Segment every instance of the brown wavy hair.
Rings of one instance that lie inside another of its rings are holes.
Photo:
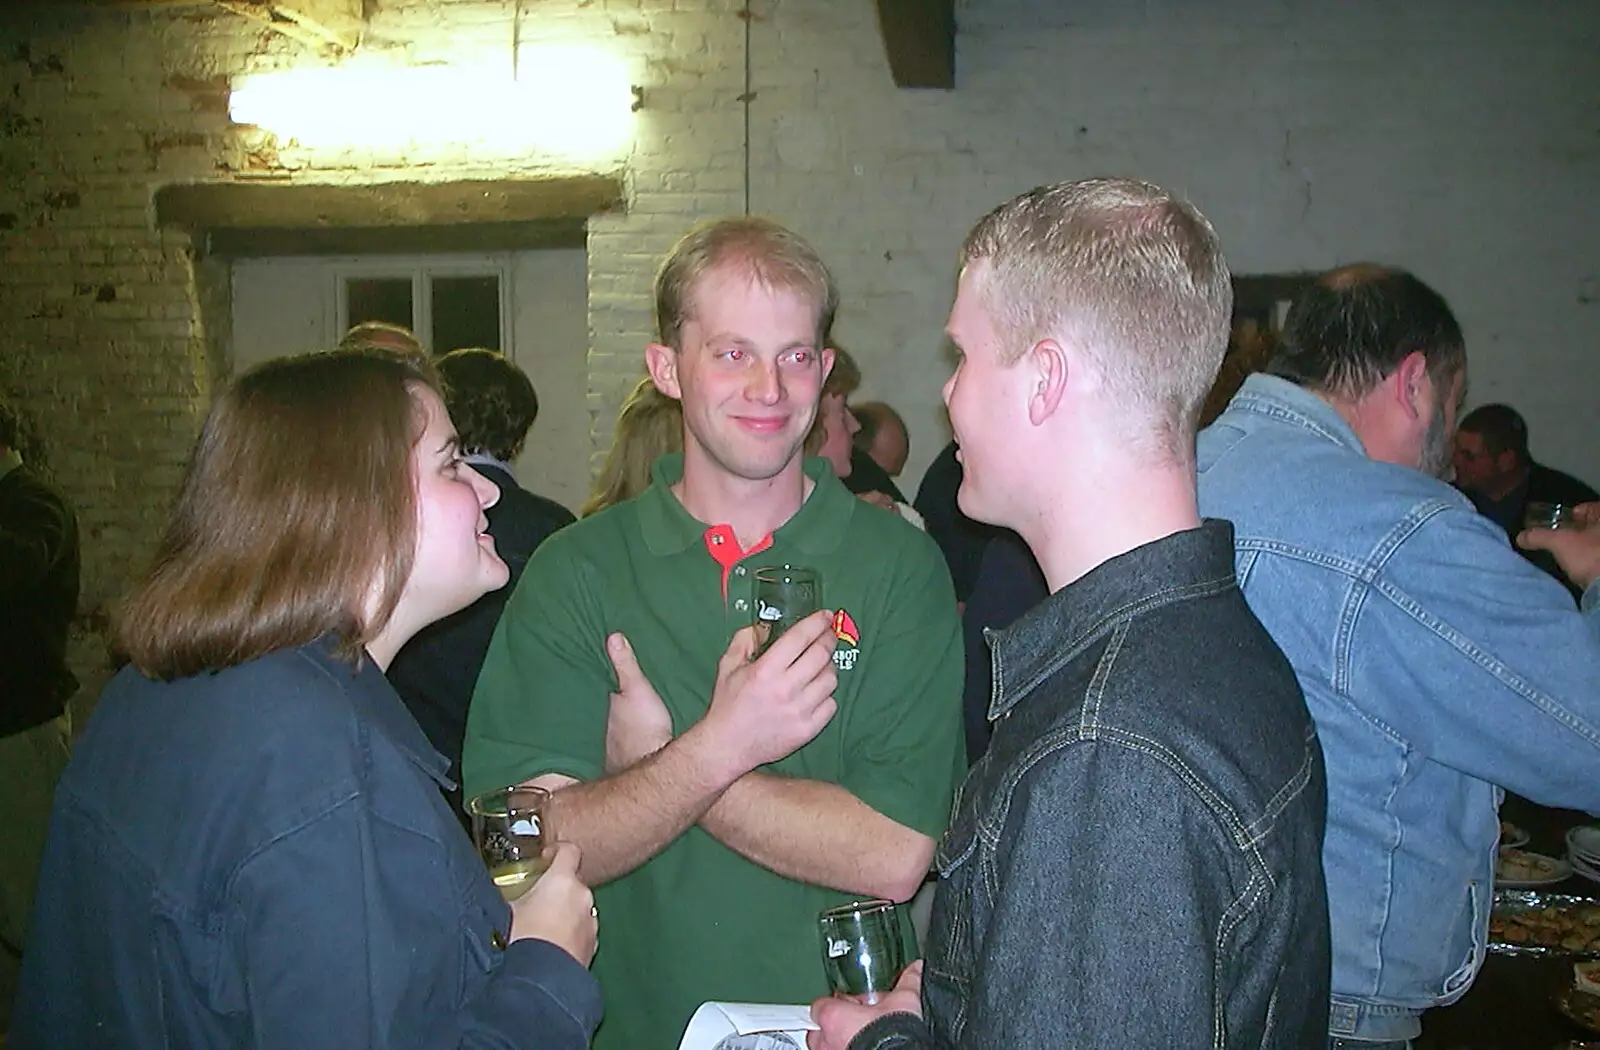
[[[416,393],[424,387],[440,393],[439,379],[424,356],[371,349],[343,349],[269,361],[239,376],[214,403],[205,423],[152,568],[120,610],[117,646],[146,677],[169,680],[228,668],[332,633],[342,654],[351,659],[389,622],[411,570],[416,536],[416,499],[410,456],[424,424]]]

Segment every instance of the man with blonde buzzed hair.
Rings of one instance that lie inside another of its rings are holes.
[[[972,518],[1016,529],[1037,557],[1052,594],[1011,627],[990,635],[995,670],[991,746],[971,771],[935,860],[940,874],[925,969],[914,965],[876,1007],[831,998],[814,1003],[812,1050],[900,1050],[904,1048],[1195,1047],[1303,1050],[1325,1036],[1328,938],[1320,853],[1324,803],[1322,755],[1290,666],[1247,607],[1234,578],[1232,527],[1200,518],[1195,487],[1195,434],[1199,411],[1223,357],[1231,313],[1231,283],[1215,232],[1194,207],[1147,183],[1102,178],[1038,188],[993,211],[969,235],[947,331],[962,356],[943,393],[965,468],[958,502]]]

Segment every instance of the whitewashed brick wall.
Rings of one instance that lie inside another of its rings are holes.
[[[836,333],[865,369],[865,392],[894,401],[913,425],[909,488],[945,438],[937,394],[948,370],[941,333],[961,237],[981,213],[1034,184],[1094,174],[1137,174],[1188,193],[1219,228],[1236,273],[1292,272],[1370,257],[1411,267],[1451,298],[1468,332],[1475,401],[1509,399],[1529,416],[1539,457],[1600,482],[1594,411],[1600,380],[1600,74],[1600,3],[1499,0],[1409,0],[1363,5],[1287,0],[967,0],[960,3],[956,91],[902,91],[892,86],[871,0],[753,0],[749,161],[751,206],[811,237],[838,272],[845,302]],[[321,62],[303,46],[205,3],[151,5],[9,5],[0,18],[0,382],[16,390],[52,439],[55,472],[81,508],[87,608],[113,600],[149,554],[212,383],[188,236],[153,228],[151,195],[161,184],[271,173],[301,182],[352,183],[560,172],[548,158],[487,156],[470,146],[360,154],[281,149],[262,136],[229,129],[225,106],[229,76]],[[509,53],[512,40],[577,39],[606,43],[627,57],[647,95],[623,169],[629,207],[590,223],[590,401],[597,456],[652,328],[649,286],[656,259],[694,219],[742,210],[745,194],[745,23],[735,0],[378,0],[363,49],[412,62],[462,62]],[[99,659],[92,634],[80,646],[86,670]]]

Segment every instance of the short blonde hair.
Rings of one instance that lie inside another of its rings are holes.
[[[1199,413],[1225,354],[1232,313],[1232,284],[1216,231],[1197,209],[1154,185],[1134,180],[1099,178],[1041,186],[997,208],[975,226],[962,249],[963,266],[982,270],[977,288],[1008,360],[1016,360],[1040,340],[1053,336],[1069,338],[1095,360],[1117,405],[1129,411],[1141,435],[1153,436],[1160,452],[1190,460]]]
[[[699,224],[678,240],[657,271],[654,288],[658,339],[662,344],[678,350],[682,326],[692,313],[695,290],[707,274],[723,264],[740,268],[764,287],[798,292],[814,304],[817,315],[816,338],[819,346],[825,341],[838,305],[838,293],[830,272],[814,249],[802,238],[773,221],[758,217],[730,217]]]
[[[615,423],[613,442],[591,496],[581,509],[579,517],[586,517],[638,495],[650,485],[653,463],[662,455],[683,449],[683,420],[680,402],[660,392],[648,375],[638,381],[624,400]]]

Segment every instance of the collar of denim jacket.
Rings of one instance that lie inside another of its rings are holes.
[[[1365,447],[1352,428],[1328,400],[1311,390],[1279,377],[1258,373],[1248,377],[1228,406],[1228,412],[1238,411],[1275,419],[1314,433],[1325,439],[1347,447],[1365,456]]]
[[[984,631],[991,649],[992,689],[988,717],[992,721],[1004,716],[1035,688],[1119,626],[1162,607],[1236,587],[1232,523],[1208,518],[1199,528],[1182,531],[1137,547],[1105,562],[1047,598],[1008,629]]]

